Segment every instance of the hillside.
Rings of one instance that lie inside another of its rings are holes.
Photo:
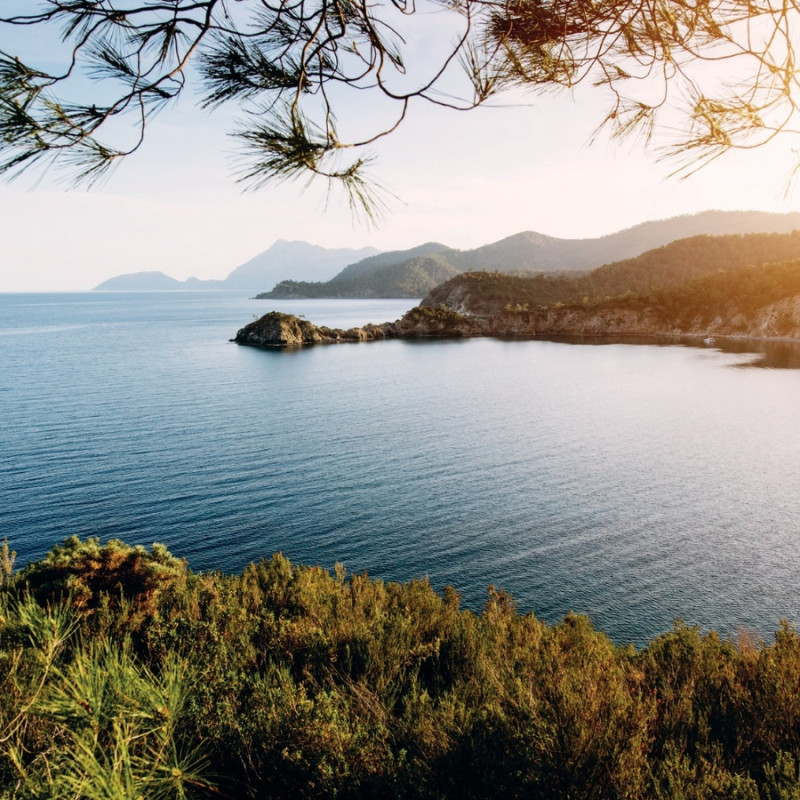
[[[697,277],[686,283],[660,289],[646,295],[628,295],[600,300],[579,305],[556,305],[541,309],[534,315],[537,335],[569,334],[574,335],[647,335],[656,334],[732,336],[800,339],[800,258],[787,262],[740,268]],[[511,312],[500,316],[506,320],[525,317],[525,312]]]
[[[800,258],[800,230],[787,234],[758,234],[715,236],[699,236],[680,240],[644,253],[638,257],[609,264],[573,278],[563,276],[510,276],[499,273],[468,273],[460,275],[437,287],[423,300],[422,305],[434,307],[442,304],[461,313],[473,315],[497,315],[510,305],[531,308],[559,303],[576,303],[614,297],[628,293],[645,294],[654,290],[684,283],[696,277],[724,270]]]
[[[361,297],[421,297],[425,295],[409,293],[407,279],[392,284],[384,270],[393,265],[398,276],[404,276],[401,266],[408,264],[416,270],[415,287],[434,286],[445,267],[454,275],[463,272],[486,270],[510,274],[578,272],[597,268],[604,264],[635,257],[646,251],[663,246],[677,240],[698,235],[719,235],[769,232],[787,233],[800,228],[800,214],[772,214],[760,212],[735,212],[710,211],[644,223],[610,235],[587,239],[561,239],[534,232],[523,232],[474,249],[460,251],[433,242],[412,250],[391,252],[350,265],[329,281],[310,284],[293,279],[282,281],[270,291],[258,295],[258,299]],[[438,255],[438,260],[422,264],[417,260],[420,255]]]
[[[340,277],[344,273],[325,283],[312,283],[287,280],[280,283],[270,292],[257,295],[255,299],[322,298],[394,298],[401,297],[416,298],[423,297],[436,286],[459,274],[459,270],[451,263],[446,254],[418,255],[406,260],[350,273],[350,277]]]

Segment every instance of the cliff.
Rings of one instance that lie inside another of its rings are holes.
[[[736,336],[746,338],[783,338],[800,339],[800,294],[769,304],[752,313],[730,308],[722,309],[713,314],[698,314],[677,320],[666,319],[657,306],[636,307],[626,302],[612,303],[597,308],[567,307],[552,307],[530,312],[509,312],[489,320],[489,335],[588,336]]]

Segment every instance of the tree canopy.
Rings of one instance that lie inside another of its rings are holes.
[[[243,148],[239,179],[254,188],[272,180],[317,176],[345,185],[352,204],[374,212],[376,200],[363,170],[371,160],[369,146],[398,127],[414,105],[424,102],[468,110],[515,86],[539,92],[587,84],[608,95],[608,111],[600,125],[621,136],[640,131],[648,141],[656,131],[666,130],[663,152],[680,157],[677,170],[690,171],[730,149],[757,147],[781,134],[797,135],[798,74],[795,59],[800,4],[793,0],[435,0],[79,0],[4,0],[0,18],[0,171],[10,177],[36,163],[64,162],[77,181],[96,182],[114,163],[141,147],[149,118],[189,92],[207,109],[234,103],[243,115],[235,134]],[[414,49],[422,31],[435,42],[428,53]],[[339,117],[349,135],[340,135]]]

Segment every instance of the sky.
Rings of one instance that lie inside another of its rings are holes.
[[[0,222],[3,244],[0,271],[0,292],[88,290],[112,275],[156,269],[176,278],[221,278],[280,239],[301,240],[326,247],[405,249],[431,240],[467,250],[526,230],[559,237],[582,238],[605,235],[645,221],[713,209],[800,212],[800,186],[786,188],[794,156],[788,142],[723,157],[687,180],[668,177],[676,164],[660,161],[637,142],[589,141],[605,110],[604,99],[586,86],[577,91],[539,98],[519,94],[495,100],[493,106],[463,113],[417,104],[400,130],[377,144],[371,175],[392,194],[388,213],[377,228],[356,222],[343,197],[334,191],[329,197],[324,184],[286,183],[248,192],[234,180],[236,145],[229,135],[235,124],[232,111],[204,111],[182,97],[177,107],[161,114],[149,127],[143,148],[123,162],[102,185],[89,190],[73,187],[56,171],[26,175],[12,182],[0,183]],[[368,107],[357,110],[363,118],[371,113]]]

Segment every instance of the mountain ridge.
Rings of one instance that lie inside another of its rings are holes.
[[[470,250],[456,250],[434,242],[406,251],[395,251],[351,265],[326,282],[282,281],[270,291],[258,294],[257,299],[316,298],[359,298],[424,297],[438,285],[448,271],[450,279],[460,273],[483,270],[519,274],[587,271],[621,260],[634,258],[644,252],[691,236],[760,233],[787,233],[800,228],[800,212],[777,214],[769,212],[712,210],[641,223],[611,234],[581,239],[563,239],[532,231],[524,231]],[[436,257],[427,266],[420,264],[418,249],[431,248],[427,258]],[[396,281],[393,285],[385,280],[389,268],[395,271]]]
[[[734,233],[786,233],[800,228],[800,213],[712,210],[641,223],[600,237],[564,239],[533,231],[523,231],[491,243],[467,250],[459,250],[437,242],[428,242],[408,249],[381,252],[373,248],[326,248],[300,241],[279,239],[269,248],[231,271],[225,279],[203,280],[192,278],[180,281],[158,271],[128,273],[108,279],[94,288],[99,291],[194,290],[236,289],[258,292],[257,298],[423,297],[438,284],[460,273],[478,270],[496,270],[512,274],[537,272],[584,271],[627,258],[632,258],[652,248],[695,235],[722,235]],[[265,291],[271,283],[274,289]]]

